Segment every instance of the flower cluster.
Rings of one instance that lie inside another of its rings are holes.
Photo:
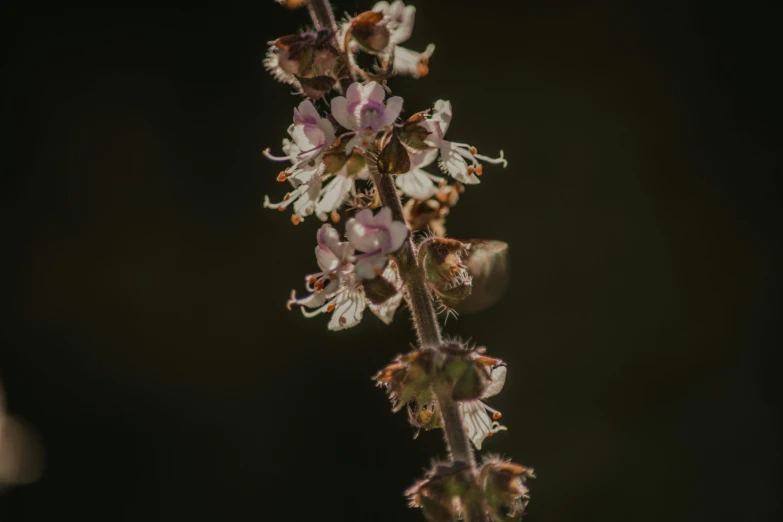
[[[386,323],[390,323],[401,301],[400,278],[395,264],[388,259],[388,255],[398,250],[407,237],[408,229],[403,223],[392,220],[390,209],[384,208],[375,215],[367,208],[346,223],[346,242],[340,241],[340,235],[331,225],[325,224],[318,231],[315,252],[320,271],[306,276],[305,285],[309,295],[299,300],[293,292],[287,306],[299,305],[307,318],[326,312],[333,314],[328,326],[330,330],[339,330],[351,327],[359,323],[367,306]],[[379,285],[391,288],[381,298],[377,298]]]
[[[377,384],[386,388],[395,412],[407,405],[409,422],[416,428],[428,430],[440,427],[438,407],[431,392],[432,376],[443,374],[447,376],[453,389],[452,398],[459,402],[459,408],[468,437],[477,449],[481,449],[483,441],[496,433],[508,429],[497,421],[502,417],[501,413],[486,404],[484,400],[498,394],[504,386],[506,375],[506,365],[499,359],[486,356],[483,348],[469,349],[456,342],[443,344],[437,351],[418,351],[399,356],[373,378]]]
[[[476,149],[466,144],[448,141],[444,137],[452,118],[452,107],[448,101],[438,100],[433,110],[416,114],[401,124],[397,122],[403,107],[403,98],[396,96],[386,99],[385,90],[378,82],[352,83],[344,96],[333,97],[329,115],[321,116],[311,101],[305,99],[294,111],[293,124],[288,127],[289,138],[283,141],[284,156],[273,156],[268,149],[263,152],[271,160],[291,163],[278,176],[278,180],[290,182],[292,188],[279,203],[272,203],[267,196],[264,201],[265,207],[281,210],[293,206],[292,220],[295,225],[311,214],[324,221],[331,217],[335,222],[340,220],[339,210],[350,200],[360,207],[363,201],[373,201],[372,197],[363,193],[356,181],[369,179],[369,167],[377,168],[380,173],[396,175],[396,185],[403,195],[420,202],[430,200],[438,203],[439,208],[465,185],[478,183],[483,170],[480,161],[507,165],[501,151],[500,158],[491,158],[477,154]],[[423,170],[437,160],[442,170],[458,182],[457,189],[449,189],[448,180]],[[435,213],[431,218],[440,220],[444,215]]]

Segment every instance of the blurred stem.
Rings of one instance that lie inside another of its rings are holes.
[[[340,50],[340,45],[337,39],[338,29],[331,6],[327,0],[308,0],[308,10],[316,29],[328,29],[333,33],[332,42],[336,49]],[[342,92],[345,93],[347,89],[355,79],[347,57],[348,50],[347,45],[344,51],[338,58],[338,62],[337,75],[339,79]]]

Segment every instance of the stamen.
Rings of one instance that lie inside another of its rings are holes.
[[[320,281],[316,281],[313,285],[316,291],[320,291],[323,290],[324,286],[324,283],[321,279]]]
[[[476,158],[492,164],[502,164],[506,169],[508,161],[504,158],[504,154],[502,149],[498,158],[491,158],[486,156],[475,154]]]
[[[317,282],[317,277],[315,276],[311,276],[308,280],[308,284],[313,285]]]
[[[475,172],[477,176],[481,176],[483,173],[483,167],[481,164],[477,164],[477,165],[475,168]]]
[[[262,151],[262,154],[268,159],[278,162],[288,161],[290,160],[290,156],[275,156],[270,153],[270,150],[271,149],[267,148]]]
[[[283,199],[283,201],[287,201],[289,200],[291,196],[290,192],[288,193],[286,193]]]
[[[502,416],[503,415],[499,412],[494,412],[492,415],[493,420],[499,420]]]
[[[332,211],[330,215],[330,218],[333,223],[337,223],[339,222],[341,218],[339,214],[335,211]]]
[[[277,207],[277,210],[281,212],[284,211],[285,211],[286,207],[285,205],[281,205]]]
[[[335,309],[336,308],[335,304],[332,303],[327,306],[326,310],[328,313],[332,313]]]
[[[301,220],[301,218],[295,214],[292,214],[291,219],[293,225],[296,225],[300,224]]]
[[[477,154],[477,150],[476,147],[472,146],[470,146],[469,149],[470,153],[474,155]]]
[[[276,179],[278,182],[282,182],[287,180],[288,176],[288,173],[285,171],[281,171],[278,175]]]

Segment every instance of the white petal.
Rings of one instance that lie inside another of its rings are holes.
[[[321,193],[322,187],[322,183],[320,177],[315,177],[307,184],[307,188],[296,200],[293,205],[294,213],[303,218],[314,213],[317,200]]]
[[[316,205],[316,214],[320,216],[325,216],[338,208],[346,199],[354,185],[353,180],[346,176],[336,176],[323,190],[320,198]]]
[[[427,173],[420,169],[415,169],[405,174],[397,175],[396,180],[397,187],[405,194],[415,199],[422,200],[430,199],[437,192],[437,188],[427,174]]]
[[[363,279],[373,279],[378,276],[376,275],[383,270],[388,260],[383,252],[360,259],[355,265],[355,272],[357,276]]]
[[[366,84],[363,88],[362,92],[363,98],[372,101],[380,103],[384,102],[385,96],[385,91],[383,87],[378,83],[373,81]]]
[[[398,221],[395,221],[390,224],[389,228],[391,248],[385,252],[394,252],[398,250],[406,239],[408,235],[408,229],[406,224]]]
[[[365,298],[362,291],[356,287],[347,289],[340,294],[336,301],[336,307],[328,324],[328,328],[335,331],[348,328],[358,324],[361,320],[366,303]]]
[[[310,123],[317,122],[320,118],[318,112],[310,100],[306,100],[301,102],[294,112],[294,123],[299,124]]]
[[[482,444],[489,434],[493,432],[492,421],[487,412],[480,401],[474,400],[459,403],[459,408],[467,435],[477,449],[481,449]]]
[[[409,75],[415,78],[420,78],[422,72],[420,68],[423,58],[429,59],[435,50],[435,44],[429,44],[423,53],[421,53],[399,46],[394,47],[393,66],[393,73],[396,75]]]
[[[411,166],[415,168],[424,168],[430,165],[437,157],[439,151],[437,148],[427,149],[421,152],[411,155]]]
[[[429,120],[439,123],[443,135],[445,135],[452,120],[452,108],[451,103],[447,100],[439,100],[435,102],[433,114]]]
[[[412,33],[415,19],[415,14],[416,8],[411,5],[404,7],[400,16],[401,19],[398,26],[391,35],[391,41],[396,44],[401,43],[409,39]]]
[[[364,209],[346,222],[345,236],[353,247],[357,250],[363,252],[375,251],[378,247],[377,234],[372,233],[365,225],[373,222],[372,210],[368,209]]]
[[[441,145],[440,150],[440,164],[443,170],[459,182],[465,184],[477,184],[481,182],[475,174],[468,174],[467,168],[468,166],[465,160],[459,152],[457,147],[450,142],[444,140]]]
[[[355,130],[356,126],[353,119],[350,115],[347,109],[348,101],[345,97],[339,96],[331,100],[331,114],[340,125],[349,130]]]
[[[483,395],[482,398],[487,398],[498,394],[503,388],[505,381],[507,372],[507,368],[505,364],[498,366],[491,371],[490,378],[490,383]]]
[[[390,97],[386,104],[386,107],[380,120],[378,123],[378,128],[393,124],[400,114],[403,104],[403,100],[400,96]]]
[[[353,82],[349,87],[346,92],[346,98],[349,103],[354,103],[360,101],[362,97],[362,85],[357,82]]]

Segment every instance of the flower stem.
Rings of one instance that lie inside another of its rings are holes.
[[[464,521],[469,522],[483,522],[485,518],[482,497],[477,494],[475,462],[472,449],[464,428],[457,402],[453,400],[451,386],[436,373],[432,387],[440,411],[445,439],[453,462],[462,462],[468,465],[473,479],[472,493],[464,499],[465,506]],[[410,235],[397,254],[398,267],[407,292],[408,303],[416,329],[421,349],[438,349],[442,343],[439,326],[422,270],[417,264],[412,240]],[[405,222],[402,212],[402,206],[391,176],[379,173],[376,162],[368,158],[368,166],[383,206],[391,208],[393,219]]]
[[[337,38],[338,29],[329,0],[310,0],[307,2],[309,13],[316,29],[327,29],[331,31],[333,35],[332,41],[336,49],[340,48]],[[347,58],[348,49],[346,48],[344,53],[338,58],[338,63],[337,74],[343,94],[354,80],[353,73]]]

